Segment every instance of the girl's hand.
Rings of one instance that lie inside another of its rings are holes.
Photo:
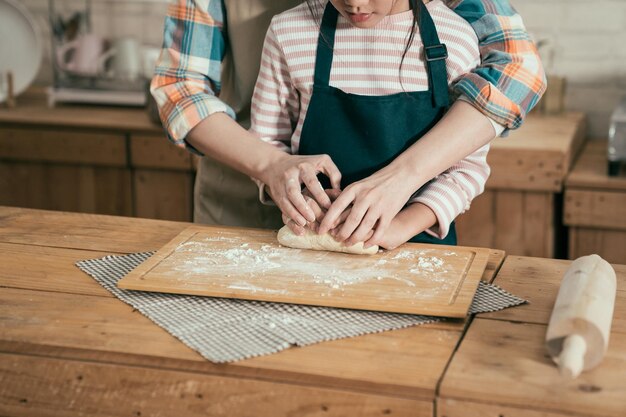
[[[273,200],[278,206],[285,217],[295,222],[298,226],[303,227],[309,222],[315,222],[319,213],[307,203],[302,192],[303,183],[312,197],[320,208],[328,208],[331,204],[330,198],[324,190],[317,178],[317,173],[322,173],[329,177],[333,188],[340,188],[341,173],[328,155],[316,155],[308,156],[284,154],[272,162],[260,178],[266,185],[269,193]]]
[[[374,245],[383,238],[392,221],[409,199],[414,190],[414,185],[407,181],[408,177],[389,166],[382,169],[369,177],[348,186],[331,205],[319,227],[318,232],[323,233],[338,226],[342,214],[352,205],[350,212],[343,225],[334,236],[338,241],[343,242],[348,246],[360,242],[365,242],[365,248]]]
[[[436,224],[437,218],[435,214],[430,208],[423,204],[419,203],[411,204],[397,214],[392,221],[384,236],[376,244],[385,249],[392,250],[405,243],[413,237]]]

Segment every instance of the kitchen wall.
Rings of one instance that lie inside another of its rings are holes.
[[[547,40],[550,44],[544,50],[547,69],[553,74],[565,76],[568,81],[565,100],[566,108],[585,112],[590,116],[589,136],[598,138],[606,137],[610,113],[622,96],[626,96],[626,0],[529,0],[512,0],[535,39]],[[116,35],[134,35],[146,44],[160,45],[163,17],[167,5],[157,0],[144,0],[140,2],[108,2],[94,1],[94,25],[97,30]],[[49,39],[47,19],[48,0],[21,0],[35,15],[45,37]],[[37,81],[40,85],[51,81],[50,57],[48,52]],[[76,0],[57,0],[56,4],[62,9],[84,4]]]
[[[595,0],[591,2],[587,0],[511,0],[524,19],[527,28],[535,38],[548,40],[552,51],[545,51],[544,65],[550,73],[567,77],[568,84],[565,97],[565,105],[567,109],[584,111],[589,115],[589,135],[594,138],[603,138],[607,136],[610,114],[622,97],[626,96],[626,0]]]

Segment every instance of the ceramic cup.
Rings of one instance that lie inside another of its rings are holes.
[[[132,81],[137,80],[142,74],[142,53],[140,45],[137,39],[130,37],[118,38],[113,42],[112,51],[112,56],[107,75],[111,77],[123,80]]]
[[[110,53],[105,51],[105,44],[104,39],[94,34],[85,34],[74,40],[63,45],[57,49],[57,63],[60,69],[72,73],[85,76],[96,76],[102,72],[106,59],[110,57]]]

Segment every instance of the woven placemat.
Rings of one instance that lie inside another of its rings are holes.
[[[231,299],[121,290],[115,285],[119,280],[151,256],[153,251],[120,256],[108,256],[98,259],[79,261],[76,265],[119,299],[130,305],[158,325],[209,360],[217,363],[230,362],[261,355],[274,353],[292,346],[303,346],[315,343],[445,320],[438,317],[366,311]],[[525,303],[526,301],[511,294],[496,286],[481,281],[470,309],[471,314],[495,311]]]

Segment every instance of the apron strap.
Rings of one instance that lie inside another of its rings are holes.
[[[428,73],[429,87],[432,93],[434,107],[447,107],[449,103],[446,60],[448,56],[446,45],[440,42],[434,22],[423,1],[417,0],[420,6],[419,19],[419,25],[423,46],[424,59],[426,63]]]
[[[422,0],[416,0],[420,7],[419,16],[420,20],[419,27],[423,44],[424,58],[427,67],[429,86],[433,99],[433,105],[437,107],[447,107],[449,103],[447,76],[447,70],[445,60],[448,56],[446,46],[440,42],[434,22]],[[319,35],[316,56],[314,79],[315,85],[324,86],[329,86],[333,57],[333,51],[335,39],[335,34],[339,13],[329,0],[325,8]]]
[[[314,78],[314,84],[321,86],[329,86],[333,57],[333,51],[335,39],[335,33],[339,14],[335,7],[329,1],[325,8],[324,14],[322,19],[317,48]]]

